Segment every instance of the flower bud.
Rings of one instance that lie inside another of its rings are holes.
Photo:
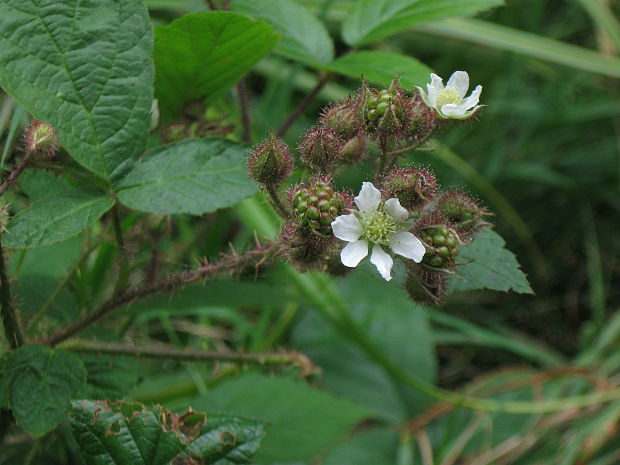
[[[354,165],[360,161],[368,154],[367,149],[367,141],[363,134],[358,134],[347,141],[342,148],[339,155],[341,163],[341,165]]]
[[[352,203],[350,198],[347,194],[339,192],[335,192],[327,178],[323,178],[312,182],[309,186],[295,187],[289,193],[290,200],[295,217],[302,233],[310,236],[315,235],[319,235],[325,237],[331,237],[332,233],[331,224],[337,216],[340,216],[346,208],[350,208]]]
[[[492,224],[485,219],[492,215],[487,209],[481,206],[472,198],[467,194],[459,190],[453,190],[448,192],[438,201],[436,209],[437,213],[446,218],[454,228],[464,238],[469,238],[475,233],[481,229]]]
[[[344,142],[336,132],[330,128],[318,127],[309,131],[303,139],[298,148],[302,162],[312,170],[319,173],[328,173],[334,166],[338,160],[338,156],[344,144]]]
[[[426,105],[419,94],[415,94],[409,101],[409,113],[405,128],[405,132],[407,137],[415,142],[423,141],[429,138],[438,126],[441,121],[446,121],[438,118],[435,111]]]
[[[29,154],[39,153],[51,158],[59,147],[59,143],[56,131],[49,123],[38,121],[33,121],[26,129],[23,135],[23,139],[25,146],[25,151]]]
[[[357,109],[354,101],[349,96],[346,100],[332,104],[325,109],[320,119],[320,124],[323,126],[333,130],[341,137],[345,140],[347,140],[355,136],[359,130],[359,121],[357,117]]]
[[[430,305],[439,305],[445,301],[448,280],[445,273],[428,270],[424,265],[411,262],[407,265],[408,271],[407,278],[405,284],[405,288],[413,300],[420,303]]]
[[[278,184],[287,179],[292,170],[292,159],[287,146],[272,133],[270,133],[262,144],[252,149],[247,165],[248,171],[251,177],[258,182],[264,184]]]
[[[395,169],[387,174],[380,190],[389,198],[398,198],[402,206],[410,210],[416,210],[421,208],[434,198],[437,188],[435,176],[428,169]]]

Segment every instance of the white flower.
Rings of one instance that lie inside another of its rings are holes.
[[[442,78],[431,72],[431,83],[427,84],[428,93],[424,91],[421,87],[416,86],[419,91],[422,98],[428,107],[434,108],[440,117],[446,119],[450,118],[455,119],[465,119],[473,115],[481,106],[477,105],[482,90],[482,86],[478,85],[468,98],[464,98],[469,88],[469,77],[467,72],[463,71],[455,71],[448,81],[447,86],[444,87]]]
[[[388,281],[392,278],[391,273],[393,258],[383,250],[382,246],[387,246],[395,253],[419,263],[425,254],[425,248],[421,241],[408,231],[409,227],[408,223],[409,213],[400,203],[398,199],[392,198],[383,203],[380,192],[371,182],[364,182],[358,196],[354,199],[359,210],[352,210],[351,214],[338,216],[331,224],[334,236],[349,243],[341,250],[341,259],[343,264],[348,267],[355,267],[369,254],[369,246],[373,246],[370,260],[377,268],[382,277]]]

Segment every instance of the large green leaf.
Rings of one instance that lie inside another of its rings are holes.
[[[348,402],[311,388],[302,382],[287,378],[269,378],[253,374],[249,374],[221,384],[208,394],[195,400],[192,404],[201,410],[223,412],[256,418],[268,422],[268,433],[256,458],[257,463],[267,464],[305,461],[335,443],[352,427],[363,418],[368,415],[368,411]]]
[[[416,85],[423,85],[429,81],[431,70],[425,65],[413,58],[396,53],[381,51],[360,51],[340,57],[329,65],[328,69],[357,79],[361,76],[370,82],[381,85],[388,85],[397,74],[401,73],[400,82],[407,89],[411,89]]]
[[[435,381],[437,365],[431,329],[429,325],[426,310],[414,304],[397,284],[378,279],[374,266],[371,271],[359,270],[346,279],[338,282],[343,297],[352,310],[353,315],[374,343],[398,366],[431,383]],[[337,393],[373,410],[375,414],[393,422],[404,421],[415,413],[420,413],[429,402],[428,398],[392,380],[382,367],[367,358],[361,350],[347,341],[314,312],[307,312],[295,328],[293,338],[296,347],[311,358],[313,362],[322,368],[325,384]]]
[[[46,346],[36,345],[24,345],[10,353],[6,360],[4,369],[6,378],[6,385],[10,406],[18,424],[31,434],[40,436],[54,429],[63,419],[69,407],[69,401],[73,398],[78,396],[85,382],[86,372],[78,357],[60,350],[55,350]]]
[[[384,429],[365,430],[357,434],[331,451],[323,457],[322,465],[364,464],[381,465],[393,465],[397,463],[396,456],[397,447],[399,442],[397,432],[386,428]]]
[[[28,208],[17,214],[8,225],[8,229],[3,238],[5,246],[13,248],[30,248],[48,245],[61,241],[77,234],[94,223],[108,210],[113,206],[115,201],[101,192],[82,189],[78,189],[54,195],[35,202]]]
[[[309,63],[327,64],[333,60],[334,52],[334,46],[323,23],[301,6],[292,0],[233,0],[230,5],[239,12],[265,20],[272,25],[283,37],[276,47],[276,51],[294,59]]]
[[[185,102],[206,97],[209,103],[221,95],[258,61],[269,53],[277,42],[279,37],[269,25],[262,21],[255,21],[234,12],[203,12],[186,15],[174,21],[169,25],[158,27],[155,32],[155,44],[154,57],[156,69],[156,92],[161,110],[165,115],[174,116]]]
[[[162,147],[153,152],[144,162],[136,166],[119,185],[118,197],[123,203],[132,208],[147,212],[164,214],[187,213],[198,215],[210,212],[233,205],[256,191],[256,185],[247,176],[245,159],[248,148],[223,139],[204,139],[200,140],[190,140]]]
[[[358,0],[343,25],[342,36],[349,45],[362,45],[380,39],[408,28],[416,24],[428,22],[450,17],[473,15],[480,11],[503,4],[503,0]]]
[[[145,7],[140,0],[1,0],[0,5],[0,85],[38,119],[49,122],[57,129],[61,143],[78,162],[90,170],[109,180],[121,175],[143,151],[149,127],[152,100],[153,67],[151,62],[152,44],[152,33]]]
[[[171,463],[179,464],[200,463],[204,465],[239,465],[248,463],[258,448],[263,434],[263,427],[259,422],[231,417],[216,416],[190,411],[182,415],[173,413],[161,407],[147,408],[143,404],[133,403],[83,400],[73,402],[70,417],[75,439],[85,460],[91,465],[167,465]]]
[[[484,230],[479,233],[473,242],[462,247],[457,261],[470,262],[458,267],[456,272],[463,279],[452,279],[451,286],[452,290],[465,290],[488,289],[502,291],[512,290],[518,293],[533,293],[533,292],[513,253],[504,248],[505,242],[499,235],[492,230]]]

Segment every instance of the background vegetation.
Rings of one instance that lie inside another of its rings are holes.
[[[330,101],[348,96],[358,87],[361,73],[374,85],[387,84],[401,70],[406,88],[427,83],[429,69],[446,78],[455,70],[467,70],[473,84],[483,84],[482,103],[488,105],[476,121],[451,125],[427,145],[435,150],[414,153],[406,161],[431,166],[443,186],[463,186],[495,212],[496,230],[518,258],[535,295],[477,290],[454,293],[442,308],[424,308],[411,302],[398,286],[379,281],[370,269],[360,269],[345,279],[295,274],[287,266],[253,270],[235,278],[190,287],[121,308],[76,338],[60,344],[63,350],[80,354],[88,382],[72,398],[124,399],[184,411],[191,405],[195,410],[259,420],[267,430],[254,461],[261,464],[389,465],[434,464],[620,464],[619,418],[620,266],[620,75],[618,6],[604,0],[477,0],[478,7],[443,18],[418,16],[389,32],[364,40],[346,18],[365,1],[331,0],[205,2],[196,0],[145,0],[153,26],[161,26],[189,13],[225,7],[263,20],[285,39],[255,51],[255,63],[241,82],[236,75],[222,92],[215,84],[198,96],[208,95],[206,114],[191,91],[182,97],[160,100],[161,126],[150,135],[149,146],[190,137],[221,136],[254,144],[291,119],[283,138],[293,147]],[[120,205],[78,235],[48,247],[10,250],[9,267],[16,301],[29,338],[36,341],[70,323],[112,293],[119,274],[136,283],[187,269],[205,257],[215,261],[222,250],[243,250],[254,243],[254,232],[273,238],[279,225],[264,198],[257,194],[227,209],[212,211],[203,216],[142,214]],[[83,463],[67,422],[52,430],[39,424],[41,413],[29,435],[13,424],[0,449],[0,463],[62,464]],[[44,164],[23,173],[15,187],[5,195],[14,213],[76,178],[52,175]],[[20,136],[29,119],[28,111],[5,93],[0,108],[3,168],[8,172],[19,160]],[[157,45],[173,39],[156,34],[155,63],[159,89],[180,85],[165,81],[161,63],[183,64]],[[350,56],[352,46],[384,55],[332,62],[330,39],[337,57]],[[355,190],[364,178],[364,165],[343,177],[341,184]],[[323,22],[329,38],[295,9],[300,6]],[[120,215],[124,242],[115,237],[113,215]],[[244,134],[244,104],[250,110],[251,132]],[[239,426],[250,443],[262,433]],[[202,355],[176,354],[173,349],[192,348]],[[139,210],[140,198],[121,201]],[[162,353],[149,353],[144,349],[163,345]],[[289,118],[305,102],[297,119]],[[134,268],[124,270],[125,256]]]

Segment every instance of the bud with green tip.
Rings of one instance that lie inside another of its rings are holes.
[[[263,143],[252,149],[247,165],[249,175],[256,181],[262,184],[271,185],[276,185],[287,179],[291,173],[292,169],[292,159],[288,148],[285,143],[278,139],[273,133],[269,133]]]
[[[23,139],[25,147],[25,151],[29,154],[39,153],[51,158],[53,157],[59,147],[59,143],[56,131],[49,123],[38,121],[33,121],[26,129],[23,135]]]
[[[492,215],[488,210],[480,205],[470,196],[464,192],[459,190],[452,190],[443,195],[437,204],[436,211],[442,216],[446,218],[462,238],[468,239],[479,230],[492,225],[487,220],[487,218]]]
[[[318,127],[309,131],[303,139],[298,148],[301,159],[305,165],[313,171],[319,173],[328,173],[332,170],[339,158],[340,151],[344,145],[344,141],[334,130],[324,127]]]
[[[332,104],[324,109],[319,122],[323,126],[336,132],[342,139],[347,140],[355,136],[360,131],[360,122],[357,116],[358,110],[355,102],[349,96],[346,100]]]
[[[393,170],[387,174],[381,188],[387,197],[391,197],[398,198],[402,206],[410,210],[416,210],[421,208],[433,199],[436,193],[437,187],[436,178],[430,170],[426,169],[417,169],[407,168]]]

